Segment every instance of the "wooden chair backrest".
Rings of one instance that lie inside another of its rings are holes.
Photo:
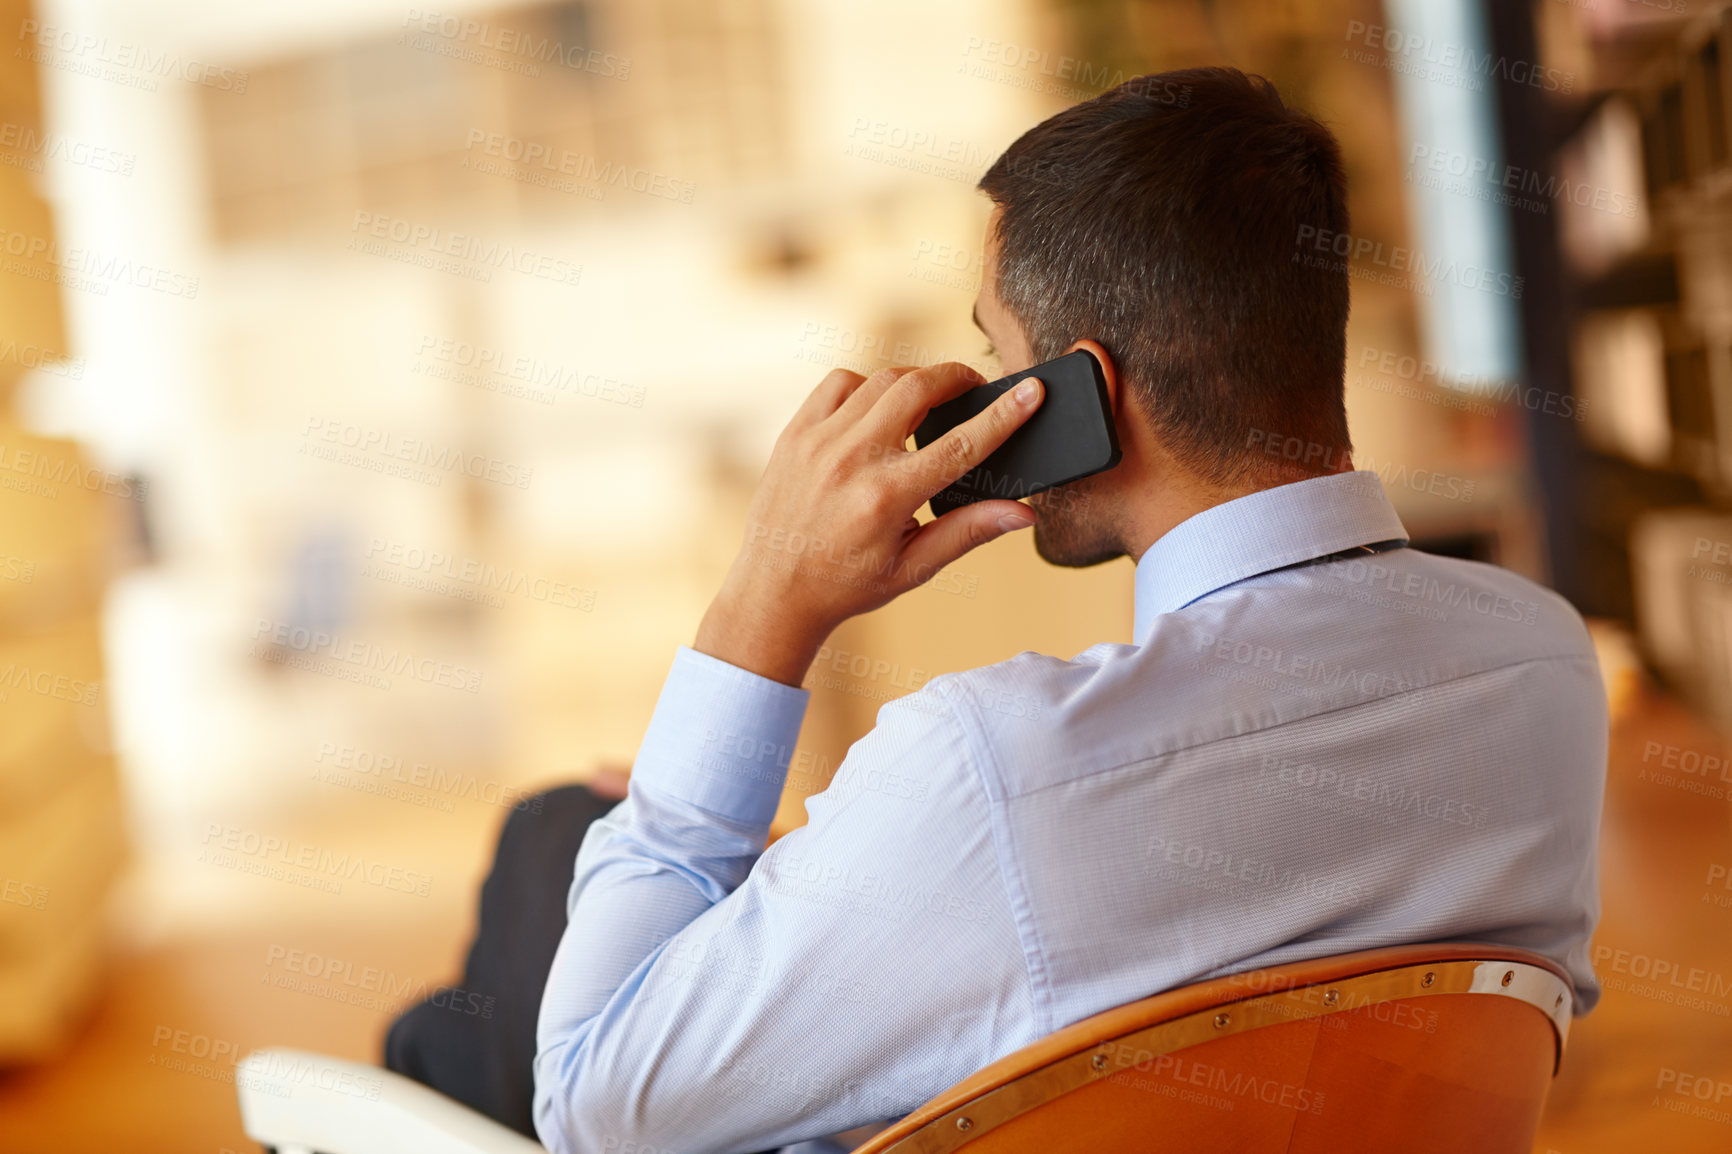
[[[1079,1021],[977,1072],[858,1148],[854,1154],[1028,1154],[1066,1151],[1185,1154],[1381,1154],[1388,1151],[1529,1154],[1552,1075],[1561,1060],[1571,1012],[1572,986],[1558,966],[1537,954],[1502,946],[1450,943],[1373,950],[1234,975],[1166,992]]]

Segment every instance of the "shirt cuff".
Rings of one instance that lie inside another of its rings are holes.
[[[726,818],[768,826],[776,812],[810,691],[776,682],[682,645],[678,650],[633,767],[632,780],[660,795],[673,798]]]

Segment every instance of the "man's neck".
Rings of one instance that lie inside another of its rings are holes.
[[[1136,561],[1158,540],[1179,524],[1208,509],[1264,489],[1271,488],[1283,482],[1251,479],[1228,485],[1212,484],[1190,472],[1176,466],[1161,471],[1164,475],[1156,479],[1147,491],[1151,494],[1146,500],[1128,508],[1122,539],[1126,554]]]
[[[1255,470],[1225,485],[1212,482],[1183,465],[1162,446],[1151,442],[1143,444],[1141,458],[1145,463],[1135,476],[1128,475],[1115,479],[1143,496],[1137,502],[1126,501],[1123,528],[1119,537],[1126,555],[1139,562],[1146,550],[1179,524],[1208,509],[1250,494],[1317,477],[1354,470],[1350,455],[1341,455],[1334,468],[1315,472],[1282,461],[1267,470]]]

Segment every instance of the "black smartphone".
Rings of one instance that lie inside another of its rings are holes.
[[[930,410],[914,433],[917,446],[922,448],[988,407],[1001,394],[1028,376],[1039,377],[1046,389],[1040,408],[984,461],[929,500],[935,517],[976,501],[999,498],[1017,499],[1112,468],[1121,459],[1102,367],[1092,354],[1079,350],[975,388]]]

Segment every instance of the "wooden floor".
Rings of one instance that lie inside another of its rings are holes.
[[[1670,1154],[1732,1151],[1732,890],[1723,885],[1732,856],[1732,780],[1720,780],[1720,772],[1689,774],[1665,768],[1665,763],[1696,764],[1685,752],[1725,759],[1727,740],[1649,688],[1638,693],[1613,728],[1601,853],[1603,915],[1595,940],[1596,969],[1606,990],[1598,1009],[1575,1024],[1562,1071],[1556,1081],[1535,1150],[1573,1154],[1636,1151]]]
[[[234,1056],[271,1043],[296,1046],[375,1061],[387,1016],[312,995],[263,987],[269,940],[218,939],[180,942],[140,955],[118,967],[109,992],[76,1050],[60,1064],[36,1071],[12,1073],[0,1086],[0,1149],[9,1154],[69,1154],[104,1151],[120,1154],[254,1154],[259,1148],[242,1131],[233,1091]],[[378,957],[400,974],[414,971],[432,936],[405,934],[400,931],[367,941],[330,935],[314,946],[334,956]]]
[[[1722,757],[1726,741],[1654,689],[1638,686],[1614,695],[1616,705],[1602,857],[1604,916],[1596,942],[1606,993],[1597,1011],[1576,1023],[1535,1151],[1562,1154],[1732,1151],[1732,891],[1723,883],[1732,855],[1732,783],[1664,768],[1666,760],[1694,763],[1683,751]],[[233,1096],[231,1055],[268,1043],[300,1045],[358,1059],[375,1056],[389,1010],[348,1004],[315,992],[272,985],[270,952],[284,934],[261,931],[256,928],[166,941],[117,963],[108,992],[75,1050],[56,1066],[0,1077],[0,1151],[13,1154],[210,1154],[257,1149],[243,1137]],[[461,913],[442,905],[378,922],[295,931],[295,947],[339,959],[362,959],[401,978],[448,980],[469,926]],[[184,1031],[185,1047],[214,1055],[203,1062],[175,1054],[174,1031]],[[1689,788],[1693,784],[1719,788],[1718,798]]]

